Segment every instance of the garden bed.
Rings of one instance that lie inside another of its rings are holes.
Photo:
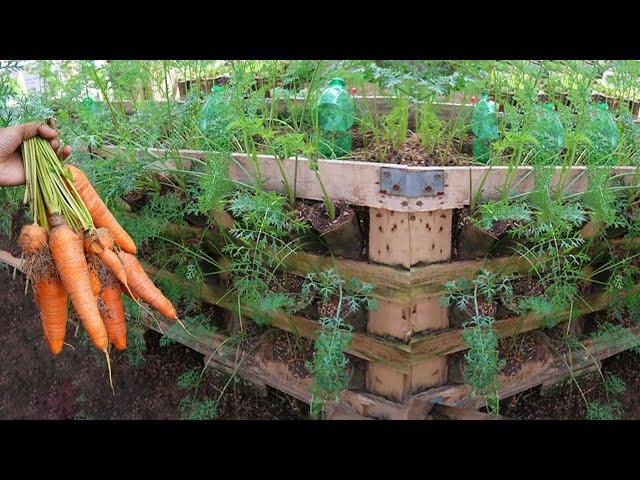
[[[374,285],[373,295],[379,300],[378,310],[369,311],[365,327],[356,328],[346,352],[366,361],[366,389],[374,394],[358,392],[344,393],[349,398],[375,398],[378,406],[388,402],[400,417],[407,415],[407,406],[421,399],[433,399],[438,391],[450,406],[477,406],[483,401],[471,395],[468,386],[444,386],[448,380],[448,356],[470,348],[463,336],[464,328],[450,328],[450,312],[438,301],[446,291],[446,283],[462,279],[474,279],[482,269],[503,274],[523,274],[530,268],[530,261],[518,255],[507,256],[499,251],[487,256],[495,242],[467,249],[459,241],[466,222],[459,222],[460,228],[455,228],[454,217],[464,218],[464,209],[474,202],[501,198],[505,185],[512,196],[531,191],[535,185],[534,167],[418,167],[336,160],[318,160],[318,170],[323,186],[304,158],[283,160],[281,164],[291,186],[294,182],[298,198],[317,203],[327,196],[333,200],[368,212],[368,218],[359,224],[368,226],[368,231],[362,231],[369,253],[355,260],[314,252],[298,251],[285,255],[282,261],[290,272],[301,276],[333,267],[345,279],[359,279]],[[559,360],[543,355],[532,365],[521,359],[510,365],[512,375],[499,378],[505,387],[499,395],[509,395],[560,374]],[[283,191],[283,177],[274,157],[263,155],[251,158],[244,154],[234,154],[229,173],[233,180],[251,184],[252,161],[259,163],[266,190]],[[494,322],[492,329],[499,340],[549,325],[548,319],[538,314],[520,315],[508,313]],[[589,169],[585,167],[556,168],[549,183],[566,197],[588,189]],[[314,340],[322,329],[316,316],[270,314],[271,326]],[[573,321],[583,315],[606,308],[615,299],[606,292],[584,292],[584,302],[555,316],[554,323]],[[207,283],[202,295],[205,300],[236,312],[238,301],[214,283]],[[442,175],[441,182],[435,184],[435,194],[403,195],[393,190],[411,188],[412,178],[427,175],[432,182],[434,175]],[[184,164],[191,159],[205,159],[204,152],[149,150],[163,165],[174,163],[178,154]],[[202,230],[192,226],[169,225],[165,232],[176,240],[202,235]],[[607,174],[621,179],[621,185],[635,185],[638,167],[615,167]],[[636,247],[636,239],[622,238],[610,241],[617,245],[632,249]],[[221,236],[214,232],[206,234],[212,244],[220,244]],[[111,147],[96,152],[105,156],[113,155],[118,150]],[[387,186],[385,172],[390,172],[398,181]],[[240,305],[241,313],[250,317],[256,313]],[[599,355],[607,355],[608,350],[597,350]],[[456,261],[454,253],[466,259]]]

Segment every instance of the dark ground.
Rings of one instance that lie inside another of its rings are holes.
[[[111,351],[113,379],[115,395],[111,392],[105,362],[95,355],[95,349],[80,341],[80,335],[74,337],[75,326],[68,326],[66,341],[74,346],[73,350],[66,346],[58,357],[53,357],[47,349],[32,294],[24,295],[24,276],[18,272],[13,280],[10,271],[4,264],[0,269],[0,404],[0,419],[180,419],[181,415],[178,407],[181,399],[189,393],[178,386],[178,379],[184,371],[203,368],[203,356],[182,345],[158,346],[159,335],[151,330],[145,334],[147,352],[143,363],[136,367],[131,364],[125,352]],[[270,389],[266,394],[243,383],[232,381],[221,398],[218,408],[218,419],[306,419],[307,407],[291,397]],[[216,399],[229,378],[225,375],[208,374],[197,398],[207,397]],[[0,237],[0,248],[17,253],[15,245]]]
[[[505,400],[501,403],[500,414],[508,418],[529,420],[538,419],[553,419],[582,420],[586,418],[587,406],[583,398],[574,382],[566,382],[545,395],[541,395],[538,387],[517,395]],[[617,395],[610,395],[609,400],[619,402],[623,409],[619,419],[632,420],[640,419],[640,356],[631,352],[623,352],[602,361],[602,372],[605,378],[609,375],[614,375],[623,380],[627,387],[624,393]],[[576,379],[588,402],[596,401],[607,405],[609,404],[603,385],[602,377],[596,372]]]
[[[67,340],[74,348],[65,347],[59,357],[52,357],[45,344],[38,315],[31,293],[24,295],[24,277],[19,272],[13,280],[9,267],[0,266],[0,387],[0,419],[181,419],[179,403],[189,393],[178,386],[178,377],[188,370],[201,369],[203,365],[202,355],[182,345],[159,346],[159,335],[151,330],[145,334],[146,352],[143,363],[137,367],[131,364],[126,353],[113,350],[111,355],[115,396],[111,391],[105,364],[87,344],[80,341],[80,335],[74,337],[74,325],[67,329]],[[309,407],[284,394],[270,389],[266,394],[242,382],[232,381],[221,397],[218,407],[218,419],[305,419]],[[575,384],[569,383],[542,396],[537,387],[502,402],[500,413],[509,419],[585,419],[586,405]],[[603,373],[620,377],[627,387],[625,392],[613,397],[623,406],[622,419],[640,419],[640,355],[625,352],[603,361]],[[577,378],[588,401],[607,402],[602,380],[598,374]],[[228,379],[225,374],[208,374],[197,398],[218,398]],[[18,254],[15,244],[0,236],[0,248]]]

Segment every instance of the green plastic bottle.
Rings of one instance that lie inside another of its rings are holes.
[[[98,108],[93,99],[89,97],[85,97],[82,101],[81,103],[84,110],[89,113],[97,113],[98,109]]]
[[[334,77],[320,95],[317,105],[317,114],[321,137],[319,148],[320,154],[327,158],[332,158],[346,155],[351,151],[352,137],[350,130],[355,120],[355,106],[345,86],[344,80]]]
[[[591,142],[591,148],[594,153],[606,155],[611,154],[616,148],[618,144],[618,130],[613,117],[608,110],[609,106],[605,103],[600,103],[595,111],[592,115],[587,128],[587,136]]]
[[[231,120],[228,102],[223,87],[217,85],[212,87],[211,93],[209,94],[201,111],[199,124],[201,131],[206,138],[217,143],[222,141],[227,138],[227,134],[226,129]]]
[[[556,112],[552,103],[547,103],[541,108],[537,109],[535,123],[533,127],[533,133],[538,142],[537,149],[539,153],[550,155],[558,153],[564,148],[564,128]]]
[[[496,105],[493,100],[489,100],[487,91],[484,91],[479,102],[475,106],[472,114],[471,123],[471,129],[475,137],[473,144],[473,155],[475,160],[483,163],[487,163],[490,157],[490,142],[499,139],[496,110]]]

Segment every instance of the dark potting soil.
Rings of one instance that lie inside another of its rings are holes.
[[[290,372],[297,378],[307,378],[312,376],[306,367],[306,362],[312,360],[313,356],[313,342],[307,339],[301,338],[297,338],[292,335],[278,329],[272,337],[272,339],[261,348],[262,356],[267,360],[285,363],[288,367]]]
[[[201,369],[204,364],[202,355],[180,344],[159,347],[160,334],[149,330],[143,335],[147,349],[142,363],[137,366],[131,364],[126,352],[111,350],[110,355],[115,396],[111,391],[106,366],[101,354],[80,340],[82,328],[74,337],[75,326],[68,325],[66,342],[74,347],[65,346],[57,358],[51,355],[45,344],[38,312],[31,293],[24,295],[25,278],[19,271],[13,279],[11,268],[0,266],[0,355],[3,360],[0,372],[0,419],[180,419],[179,402],[189,393],[178,386],[178,379],[186,370]],[[223,394],[218,405],[218,414],[220,419],[305,419],[309,408],[295,399],[269,388],[266,395],[258,389],[241,381],[232,381]],[[217,398],[230,377],[223,374],[207,375],[198,397]],[[0,236],[0,248],[19,255],[15,241]]]
[[[329,248],[335,255],[363,261],[368,260],[368,213],[367,209],[354,207],[342,202],[334,202],[335,214],[335,220],[330,218],[324,202],[308,200],[297,200],[296,205],[300,219],[307,222],[319,236],[326,235],[324,238]],[[314,246],[310,245],[305,247],[308,252],[323,253],[321,245]],[[345,242],[347,237],[349,241]]]
[[[575,383],[571,381],[563,384],[542,395],[539,388],[535,388],[501,401],[500,414],[508,418],[530,420],[550,419],[565,420],[585,420],[587,412],[587,406]],[[610,395],[610,399],[619,401],[623,409],[620,419],[635,420],[640,419],[640,364],[640,356],[631,352],[623,352],[602,361],[602,371],[604,375],[615,375],[624,381],[627,387],[625,392],[620,395]],[[576,378],[588,402],[596,401],[604,404],[608,404],[607,398],[602,379],[598,372]]]
[[[478,258],[486,256],[491,257],[509,253],[507,233],[511,228],[517,226],[516,222],[507,221],[503,220],[494,222],[490,229],[486,230],[481,229],[472,223],[471,218],[470,207],[454,210],[454,215],[452,221],[452,260]]]
[[[518,336],[501,340],[498,349],[499,358],[505,359],[506,362],[500,373],[506,376],[513,376],[527,363],[532,362],[545,361],[549,355],[543,343],[540,341],[535,332],[529,332]]]
[[[324,203],[305,200],[298,200],[296,205],[301,219],[306,220],[311,227],[321,235],[331,228],[344,222],[350,215],[353,210],[350,206],[339,202],[334,202],[336,218],[332,220],[329,216],[326,207]]]
[[[419,135],[415,134],[406,139],[397,150],[392,145],[374,141],[372,132],[363,133],[358,131],[352,131],[353,136],[352,153],[348,156],[351,160],[400,164],[414,166],[456,166],[473,164],[472,149],[473,137],[470,135],[464,138],[454,138],[451,145],[437,145],[432,153],[422,146]]]

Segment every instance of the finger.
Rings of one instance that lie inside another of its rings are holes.
[[[68,145],[64,147],[62,151],[62,155],[63,159],[65,159],[71,154],[72,150],[71,146]]]
[[[52,139],[54,140],[50,140],[50,144],[54,151],[56,151],[58,150],[60,146],[60,142],[56,139]]]
[[[22,142],[38,135],[40,124],[36,122],[29,122],[16,127],[22,138]]]
[[[40,126],[39,124],[38,132],[40,136],[44,138],[49,140],[54,139],[58,136],[58,132],[54,129],[45,124],[41,124]],[[54,147],[55,151],[56,147]]]

